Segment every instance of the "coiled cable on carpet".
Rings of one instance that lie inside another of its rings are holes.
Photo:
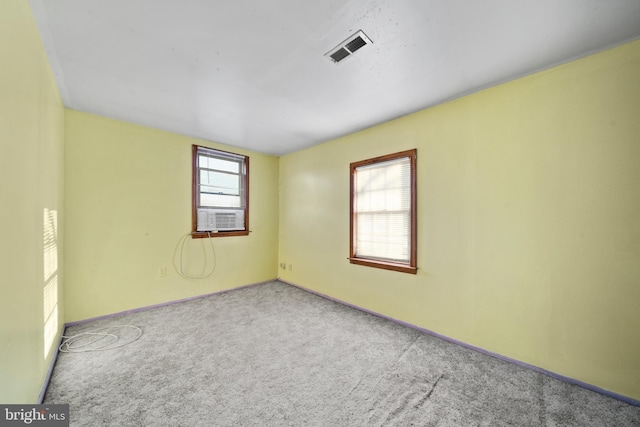
[[[58,348],[60,352],[69,353],[76,353],[111,350],[122,347],[136,341],[142,336],[143,332],[139,327],[131,325],[115,325],[95,329],[88,332],[84,332],[71,336],[62,336],[63,340]],[[124,328],[133,329],[136,333],[134,337],[123,338],[116,334],[119,328]]]

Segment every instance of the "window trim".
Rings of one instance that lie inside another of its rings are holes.
[[[412,149],[404,151],[355,162],[350,164],[350,233],[349,262],[353,264],[413,274],[417,274],[417,178],[416,180],[417,149]],[[410,164],[410,186],[411,196],[410,219],[410,254],[408,263],[386,261],[363,257],[358,257],[355,252],[356,222],[356,213],[354,212],[355,188],[355,177],[357,168],[364,166],[407,157],[409,158]]]
[[[249,235],[249,173],[250,169],[249,164],[249,157],[235,153],[204,146],[199,146],[194,144],[192,148],[192,223],[191,234],[192,238],[222,237],[237,236],[244,236]],[[198,149],[200,148],[238,157],[239,156],[244,157],[245,177],[244,200],[244,230],[221,231],[211,232],[197,230],[197,213],[199,196],[198,185]]]

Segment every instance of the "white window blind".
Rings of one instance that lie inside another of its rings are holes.
[[[409,156],[382,162],[360,166],[355,169],[355,188],[354,201],[355,231],[354,242],[355,256],[385,261],[409,263],[411,255],[411,164]]]

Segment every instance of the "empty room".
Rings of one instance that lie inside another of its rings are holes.
[[[0,263],[5,274],[0,289],[0,425],[145,426],[640,426],[640,3],[636,0],[330,0],[323,2],[285,0],[228,2],[217,0],[1,0],[0,5]]]

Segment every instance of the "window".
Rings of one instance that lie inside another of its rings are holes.
[[[414,149],[350,164],[351,179],[350,206],[350,263],[416,274],[417,270],[416,259],[416,161],[417,151]]]
[[[245,156],[194,145],[192,149],[193,173],[192,185],[193,189],[192,202],[192,234],[194,238],[204,237],[248,235],[249,211],[249,158]]]

